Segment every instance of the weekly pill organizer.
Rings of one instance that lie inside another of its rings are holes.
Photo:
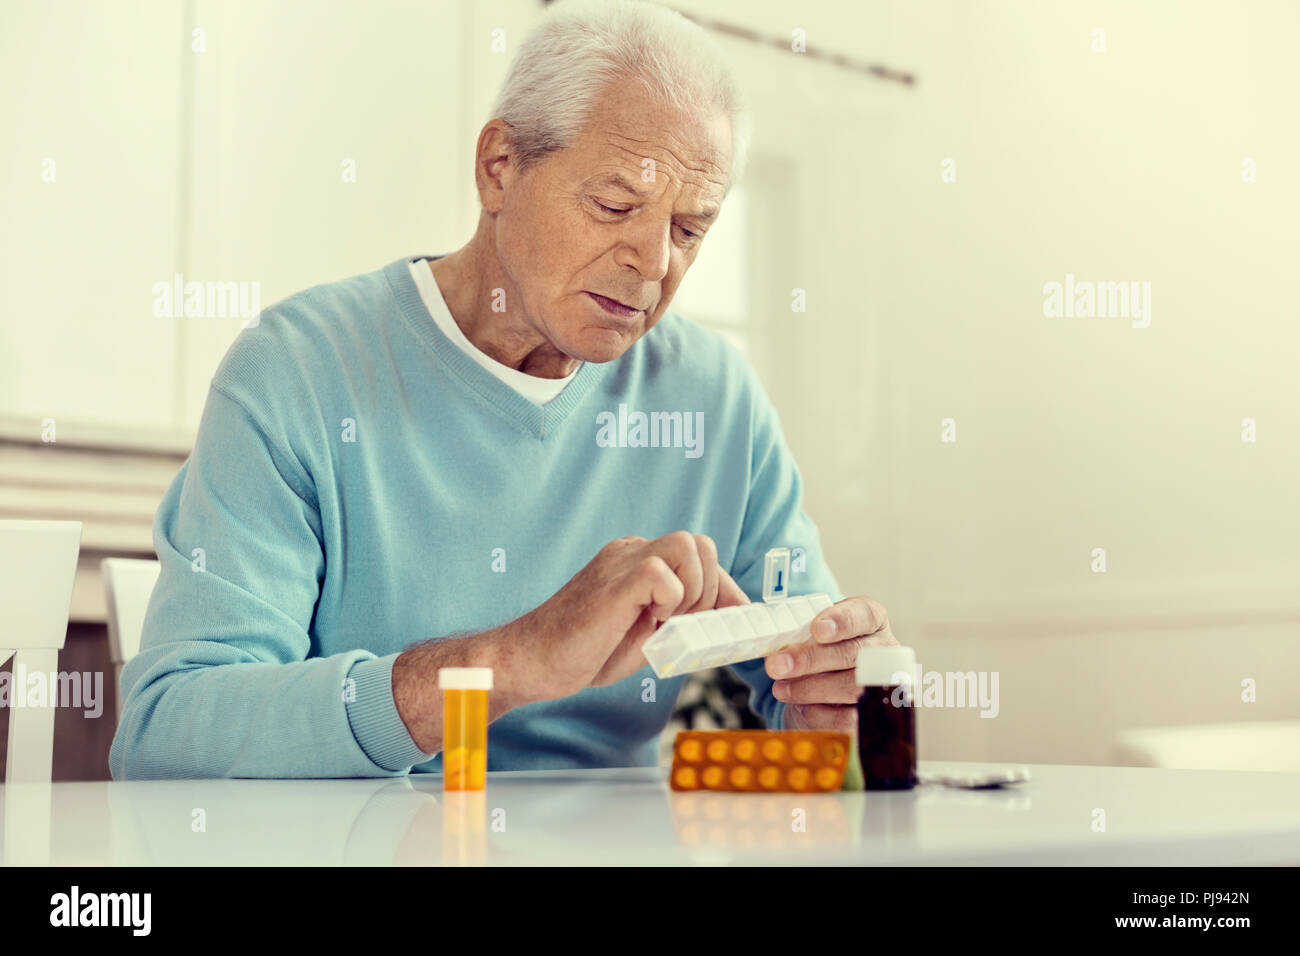
[[[643,652],[657,677],[664,678],[767,656],[783,649],[810,639],[810,626],[814,617],[833,603],[827,594],[821,593],[791,597],[787,596],[790,562],[789,548],[771,549],[765,556],[763,602],[670,617],[644,645]]]

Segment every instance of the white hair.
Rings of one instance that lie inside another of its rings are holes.
[[[552,7],[517,50],[492,112],[511,126],[509,137],[521,170],[529,168],[549,154],[573,145],[600,93],[609,82],[623,78],[637,79],[658,101],[694,115],[725,114],[732,125],[732,163],[727,189],[741,178],[748,150],[750,122],[746,103],[719,46],[703,28],[674,11],[638,0],[574,0]]]

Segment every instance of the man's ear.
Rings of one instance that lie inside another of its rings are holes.
[[[513,148],[509,139],[509,124],[499,118],[491,119],[483,128],[477,141],[475,171],[476,185],[483,209],[489,213],[498,212],[503,204],[505,191],[517,171]]]

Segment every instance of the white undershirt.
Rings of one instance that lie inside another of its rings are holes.
[[[410,271],[426,309],[443,333],[486,370],[535,404],[544,405],[558,396],[577,374],[577,370],[561,379],[543,378],[524,373],[497,361],[480,350],[470,342],[452,316],[430,267],[429,260],[420,259],[409,263]]]

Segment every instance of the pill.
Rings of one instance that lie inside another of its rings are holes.
[[[771,738],[763,742],[762,749],[762,753],[764,758],[769,761],[779,761],[785,754],[785,745],[779,738]]]
[[[699,762],[702,754],[702,744],[698,739],[693,738],[683,741],[678,750],[678,751],[683,760],[693,763]]]

